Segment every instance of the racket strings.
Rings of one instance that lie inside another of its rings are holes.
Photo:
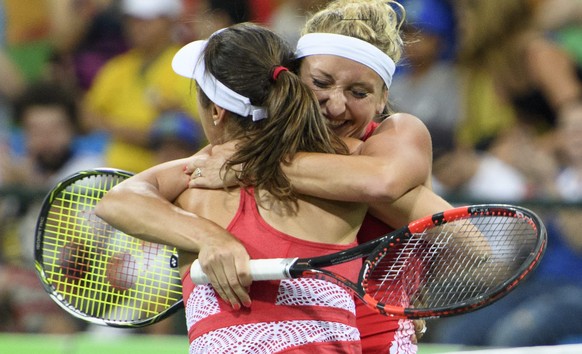
[[[43,248],[43,261],[47,280],[54,289],[58,298],[88,316],[114,321],[133,321],[158,315],[162,310],[175,304],[182,297],[180,279],[177,269],[170,269],[170,259],[174,256],[173,249],[139,240],[116,230],[95,215],[94,206],[111,187],[119,182],[115,176],[92,176],[80,180],[65,189],[55,198],[47,215]]]
[[[537,245],[537,230],[529,219],[511,216],[495,216],[486,215],[471,218],[469,223],[466,219],[456,220],[413,234],[381,252],[378,256],[368,275],[366,292],[382,304],[407,308],[444,308],[454,306],[496,291],[507,284],[509,278],[523,267]]]

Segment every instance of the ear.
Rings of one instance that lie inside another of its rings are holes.
[[[219,125],[225,118],[227,114],[227,110],[215,104],[212,104],[212,119],[215,126]]]

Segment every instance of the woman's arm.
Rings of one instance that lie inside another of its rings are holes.
[[[357,147],[357,153],[350,155],[338,155],[319,153],[298,153],[289,165],[284,164],[283,169],[297,191],[303,194],[334,200],[372,203],[379,202],[393,202],[410,190],[420,185],[430,186],[430,178],[432,162],[432,142],[426,126],[415,116],[399,113],[386,119],[369,139]],[[202,169],[202,177],[193,176],[189,186],[193,188],[220,188],[224,185],[220,175],[220,167],[232,154],[234,146],[213,147],[212,152],[204,159],[190,159],[187,172],[192,173],[197,167]]]
[[[223,299],[231,304],[236,310],[242,306],[250,306],[251,302],[247,290],[252,281],[248,264],[248,254],[242,244],[226,230],[218,224],[177,207],[173,203],[186,188],[190,177],[183,172],[188,159],[182,159],[155,166],[124,181],[109,191],[96,206],[96,215],[117,229],[146,241],[171,245],[183,251],[196,253],[214,288]]]
[[[392,203],[382,202],[371,203],[369,206],[369,213],[390,226],[394,228],[400,228],[415,220],[452,208],[453,206],[445,200],[436,194],[429,188],[425,186],[418,186],[408,192],[400,198]]]
[[[206,219],[201,218],[174,205],[173,201],[186,189],[189,177],[182,171],[188,160],[184,159],[161,164],[136,175],[124,181],[108,192],[96,206],[96,214],[112,226],[126,233],[147,241],[171,245],[181,250],[198,253],[200,249],[202,242],[209,239],[210,235],[228,233],[222,227]]]
[[[284,170],[296,189],[301,193],[328,199],[371,203],[378,202],[393,202],[413,188],[430,182],[432,158],[432,142],[426,126],[417,118],[408,114],[395,114],[384,121],[372,136],[361,145],[358,155],[336,155],[305,153],[299,154],[290,166],[285,166]]]

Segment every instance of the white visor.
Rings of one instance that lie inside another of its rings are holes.
[[[195,80],[202,90],[213,103],[229,111],[245,117],[251,115],[254,122],[268,117],[266,108],[254,106],[250,103],[250,99],[235,92],[216,79],[211,73],[206,71],[204,62],[203,53],[208,40],[198,40],[185,45],[175,54],[172,63],[173,70],[179,75]]]
[[[295,54],[297,58],[300,58],[312,55],[335,55],[358,62],[368,67],[377,73],[385,83],[388,88],[390,87],[396,66],[394,62],[390,57],[375,46],[367,42],[354,37],[336,34],[326,33],[311,33],[303,36],[299,39]]]

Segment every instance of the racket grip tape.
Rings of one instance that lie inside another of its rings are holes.
[[[250,260],[250,270],[253,281],[276,280],[291,278],[289,274],[289,267],[294,263],[297,258],[274,258],[272,259],[262,259]],[[203,271],[198,260],[195,260],[190,267],[190,276],[194,284],[200,285],[205,284],[209,284],[210,282],[207,276]]]

